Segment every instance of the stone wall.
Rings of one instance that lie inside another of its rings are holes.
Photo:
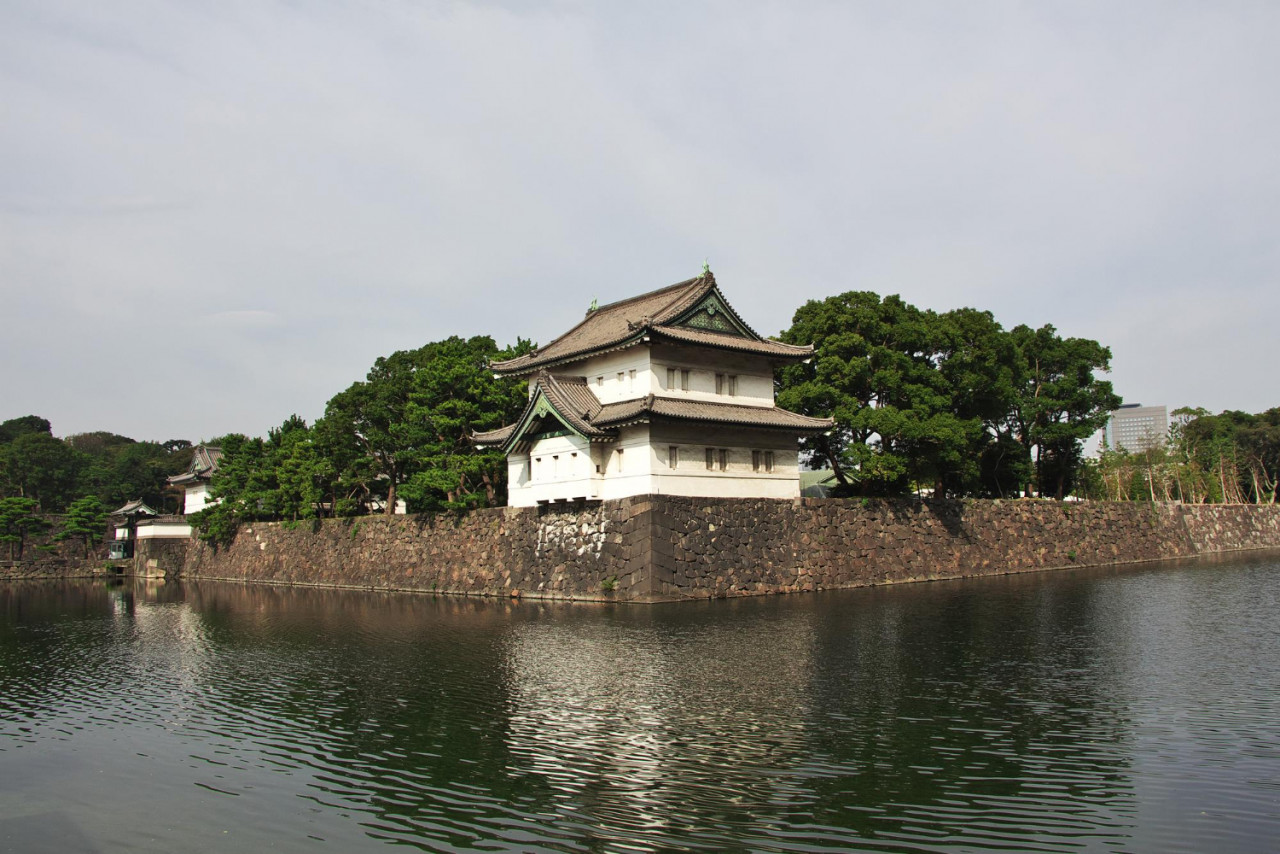
[[[201,542],[139,540],[135,566],[159,568],[184,577],[340,587],[427,591],[474,595],[517,595],[538,598],[639,598],[648,591],[647,531],[631,500],[539,508],[499,508],[466,513],[328,520],[298,525],[283,523],[254,524],[241,529],[232,545],[218,549]],[[182,552],[170,551],[180,542]]]
[[[757,500],[715,501],[666,497],[655,501],[658,534],[655,594],[664,599],[801,591],[1165,559],[1204,553],[1280,546],[1280,507],[1033,501],[945,501],[805,499],[791,504]]]
[[[802,591],[1162,559],[1205,553],[1280,546],[1280,507],[986,501],[697,499],[666,496],[644,496],[616,501],[546,508],[502,508],[462,514],[360,518],[294,525],[275,523],[246,526],[230,546],[216,550],[201,542],[141,541],[134,565],[188,577],[304,585],[566,599],[616,599],[641,602]]]
[[[8,560],[10,552],[9,544],[0,544],[0,580],[55,578],[80,578],[101,575],[108,571],[107,546],[105,542],[97,544],[90,549],[90,553],[86,557],[83,544],[78,540],[57,541],[55,536],[62,523],[62,517],[50,514],[44,517],[47,529],[29,536],[25,542],[22,557],[18,560]]]

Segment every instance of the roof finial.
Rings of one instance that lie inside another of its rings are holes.
[[[710,271],[709,262],[709,258],[704,258],[703,271],[703,276],[707,275]]]
[[[598,308],[598,299],[594,297],[589,307],[588,312],[589,313],[596,311]]]

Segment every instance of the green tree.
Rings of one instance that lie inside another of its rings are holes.
[[[1280,408],[1272,408],[1262,413],[1252,416],[1247,424],[1237,430],[1237,440],[1245,466],[1250,494],[1255,503],[1276,503],[1277,485],[1280,480]]]
[[[411,482],[405,497],[413,510],[499,501],[505,490],[504,469],[493,452],[479,452],[466,443],[467,430],[499,426],[504,418],[515,417],[512,408],[520,400],[518,380],[494,378],[486,365],[500,354],[491,338],[480,336],[465,340],[455,337],[378,359],[366,377],[331,399],[317,431],[321,446],[334,462],[346,505],[380,501],[386,514],[392,514],[402,489]],[[523,342],[505,352],[517,354],[533,345]]]
[[[91,547],[104,539],[108,511],[97,496],[88,495],[77,499],[67,508],[59,531],[55,536],[55,540],[62,541],[70,539],[79,539],[83,544],[86,558],[91,556]]]
[[[267,509],[274,500],[274,472],[270,465],[266,444],[261,438],[250,438],[240,434],[228,434],[209,443],[222,448],[222,458],[209,486],[209,504],[188,518],[200,537],[216,546],[229,544],[241,524],[262,518],[269,518]]]
[[[478,336],[466,340],[454,337],[429,345],[429,368],[418,374],[407,410],[407,417],[424,428],[418,450],[416,472],[407,479],[403,491],[408,505],[415,510],[456,509],[479,506],[494,506],[506,503],[506,458],[500,451],[476,449],[469,440],[470,433],[495,429],[517,418],[527,400],[527,384],[521,379],[495,378],[489,368],[490,361],[515,358],[533,348],[527,340],[498,353],[492,338]]]
[[[1110,382],[1098,378],[1095,373],[1109,371],[1110,349],[1095,341],[1081,338],[1061,338],[1050,324],[1034,330],[1026,326],[1017,326],[1010,333],[1019,354],[1019,386],[1009,418],[1010,435],[1022,446],[1028,461],[1033,460],[1036,484],[1040,495],[1053,495],[1060,499],[1070,492],[1082,461],[1082,442],[1105,425],[1111,411],[1119,407],[1122,399],[1114,393]]]
[[[1001,432],[1016,395],[1019,364],[1014,341],[989,312],[963,307],[941,316],[936,362],[943,379],[953,426],[951,441],[938,445],[936,495],[1003,495],[1020,483],[1007,432]]]
[[[27,415],[0,423],[0,444],[5,444],[14,440],[19,436],[31,433],[41,433],[52,435],[50,422],[46,419],[33,415]]]
[[[16,561],[22,558],[25,542],[28,536],[47,529],[48,523],[38,512],[38,504],[34,499],[19,497],[0,498],[0,542],[8,545],[9,559]]]
[[[156,507],[162,506],[168,477],[185,469],[189,461],[189,454],[169,451],[164,445],[153,442],[139,442],[124,436],[103,432],[94,432],[67,437],[66,442],[82,455],[83,462],[77,486],[78,494],[95,494],[112,508],[137,497]]]
[[[319,453],[314,432],[308,428],[304,420],[295,415],[269,434],[268,451],[271,465],[275,473],[275,495],[271,509],[280,518],[295,520],[323,516],[323,500],[334,477],[335,470],[332,464]]]
[[[84,456],[61,440],[42,432],[26,432],[0,447],[0,476],[4,477],[1,487],[6,494],[36,499],[45,512],[60,512],[76,497],[79,474],[84,463]]]
[[[882,495],[902,494],[914,484],[929,486],[936,495],[973,493],[981,488],[981,458],[994,426],[1006,414],[1012,388],[1013,346],[989,313],[967,308],[940,315],[914,307],[895,295],[884,298],[869,292],[852,292],[805,304],[795,314],[792,326],[781,335],[784,342],[815,345],[815,357],[808,363],[786,366],[779,371],[777,400],[782,407],[817,417],[833,417],[837,425],[829,433],[805,439],[801,447],[808,463],[831,466],[843,494]]]

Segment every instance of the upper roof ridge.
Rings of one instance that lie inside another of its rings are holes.
[[[655,297],[664,292],[686,288],[703,279],[709,279],[714,285],[714,276],[708,272],[689,279],[626,298],[598,306],[594,311],[601,311],[618,308],[630,303]]]

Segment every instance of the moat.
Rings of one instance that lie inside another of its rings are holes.
[[[640,851],[668,849],[778,851],[1260,851],[1272,847],[1280,828],[1280,554],[1269,552],[1227,558],[650,607],[551,603],[208,583],[0,582],[0,850],[82,852],[165,851],[374,851],[396,843],[433,851]]]

